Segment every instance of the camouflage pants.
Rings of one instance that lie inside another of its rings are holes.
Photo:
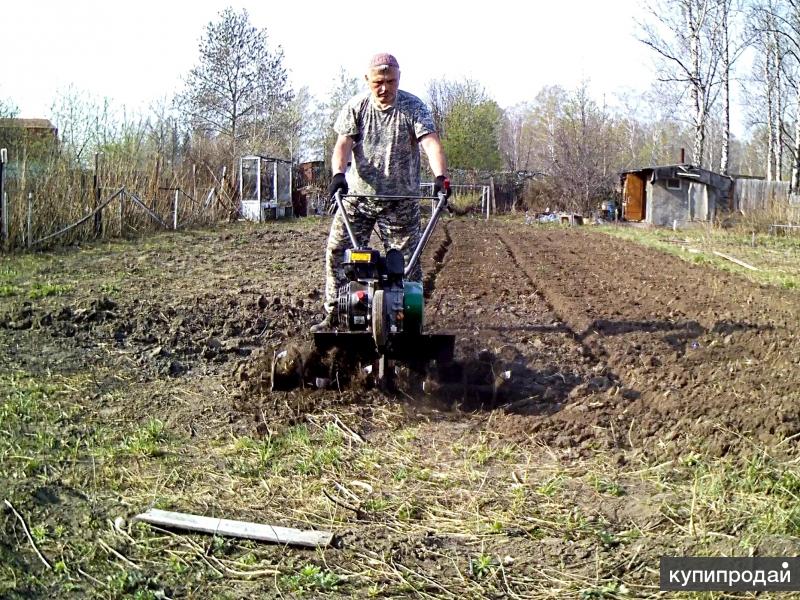
[[[419,200],[413,199],[394,201],[379,201],[371,199],[346,199],[344,205],[350,225],[359,247],[368,247],[373,227],[377,225],[378,233],[384,245],[384,250],[397,249],[403,253],[407,265],[421,237]],[[337,211],[333,220],[327,242],[325,264],[325,312],[330,313],[335,311],[338,288],[347,281],[343,267],[345,250],[352,247],[341,213]],[[422,271],[419,263],[406,279],[410,281],[422,281]]]

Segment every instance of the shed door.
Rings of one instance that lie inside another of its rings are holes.
[[[645,219],[645,184],[644,180],[635,174],[630,173],[626,175],[624,187],[625,211],[624,216],[626,220],[635,221],[641,221]]]

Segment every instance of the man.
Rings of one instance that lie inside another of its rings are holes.
[[[345,198],[344,207],[359,246],[367,246],[375,224],[386,249],[396,248],[402,252],[407,264],[420,238],[420,210],[417,198],[420,193],[420,146],[424,150],[435,178],[434,195],[446,189],[446,158],[429,110],[419,98],[399,89],[400,68],[395,57],[387,53],[380,53],[371,58],[365,78],[370,92],[355,96],[344,106],[333,127],[338,135],[332,155],[332,180],[328,191],[331,197],[338,191],[351,194],[406,196],[406,200],[384,201],[367,198]],[[342,215],[337,211],[331,226],[326,249],[325,268],[325,315],[322,321],[311,328],[312,332],[330,330],[336,323],[336,302],[338,287],[346,282],[343,270],[344,251],[351,246]],[[422,281],[422,269],[418,266],[407,278],[412,281]],[[345,173],[352,157],[352,165],[346,180]]]

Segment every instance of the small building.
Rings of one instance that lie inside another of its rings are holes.
[[[676,223],[713,220],[718,211],[728,210],[732,181],[730,177],[687,164],[656,166],[627,171],[621,174],[623,197],[623,218],[628,221],[640,221],[659,226],[671,226]]]
[[[320,213],[321,209],[324,205],[325,194],[329,180],[325,175],[325,162],[320,160],[300,163],[295,167],[294,188],[292,192],[292,199],[295,216],[306,216]]]
[[[0,118],[0,130],[7,132],[18,132],[23,134],[26,138],[30,140],[34,139],[46,142],[57,142],[58,130],[48,119],[38,118]]]
[[[35,161],[46,156],[58,146],[58,129],[47,119],[13,118],[0,118],[0,148],[8,148],[8,160],[12,163],[23,160],[23,156],[29,161]]]
[[[292,197],[292,161],[278,158],[256,155],[240,156],[239,173],[240,216],[245,219],[255,221],[261,221],[293,216]]]

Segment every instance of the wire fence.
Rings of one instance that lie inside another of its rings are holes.
[[[135,236],[154,231],[209,225],[238,214],[238,208],[225,192],[226,168],[222,172],[222,178],[216,179],[211,172],[211,185],[199,185],[192,166],[189,190],[177,184],[159,186],[153,178],[132,176],[130,172],[113,171],[102,173],[97,158],[94,172],[77,169],[52,168],[35,171],[20,169],[9,179],[7,153],[0,148],[0,243],[4,251],[19,248],[30,249],[69,244],[85,240]]]
[[[105,165],[96,154],[93,171],[81,166],[72,166],[52,157],[9,166],[5,149],[0,149],[0,249],[5,250],[75,244],[81,241],[136,236],[155,231],[210,225],[242,216],[240,202],[225,191],[237,187],[226,179],[226,167],[218,179],[210,169],[204,169],[202,182],[195,165],[180,173],[168,172],[161,159],[156,159],[149,169],[130,163],[109,158]],[[494,184],[490,177],[490,185],[479,183],[461,183],[453,185],[450,205],[456,214],[472,214],[487,218],[497,210]],[[319,206],[310,206],[299,214],[319,214],[326,203],[321,201]],[[422,195],[432,195],[434,183],[423,183],[421,189]]]
[[[468,214],[479,214],[488,219],[491,214],[497,212],[494,195],[490,185],[472,184],[451,184],[452,195],[449,203],[453,211],[457,214],[463,215]],[[433,192],[434,183],[422,183],[420,186],[423,195],[432,196]],[[435,204],[432,200],[432,209]]]
[[[29,192],[26,213],[25,226],[18,234],[22,246],[29,249],[43,247],[57,242],[63,244],[89,238],[127,237],[145,231],[152,231],[154,225],[163,230],[173,230],[216,221],[215,215],[218,210],[218,197],[214,188],[209,190],[203,202],[198,202],[181,189],[175,189],[171,208],[166,215],[158,212],[134,192],[130,192],[122,186],[100,202],[98,206],[77,220],[51,233],[42,234],[41,223],[36,223],[34,194]],[[4,245],[8,248],[11,235],[3,234]],[[3,201],[3,213],[7,212],[7,203]],[[88,223],[90,227],[83,227]]]

